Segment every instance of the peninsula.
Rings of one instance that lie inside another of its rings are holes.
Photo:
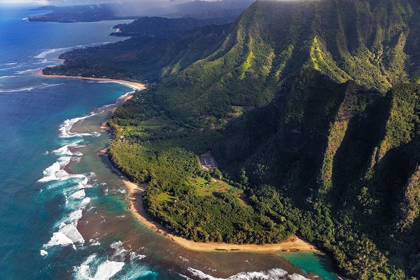
[[[40,70],[39,75],[45,78],[68,78],[73,79],[90,80],[94,81],[111,82],[123,84],[127,85],[136,90],[144,90],[148,87],[144,84],[139,82],[115,79],[107,78],[100,78],[88,77],[76,76],[56,75],[46,75],[41,71]]]
[[[86,22],[93,22],[107,20],[125,20],[136,19],[140,16],[116,16],[114,12],[117,4],[101,4],[99,5],[91,5],[69,6],[64,7],[54,6],[43,6],[33,10],[38,11],[44,11],[49,12],[43,15],[39,15],[33,16],[28,18],[29,21],[36,22],[54,22],[63,23]]]
[[[197,242],[183,243],[185,247],[236,250],[242,244],[287,250],[288,241],[297,234],[331,256],[342,274],[358,279],[407,279],[420,276],[420,248],[417,241],[420,237],[419,169],[420,159],[420,45],[417,40],[420,36],[420,2],[413,0],[326,0],[322,1],[257,1],[244,11],[236,21],[229,25],[197,27],[175,39],[143,38],[135,37],[120,43],[72,51],[60,56],[67,61],[61,66],[45,69],[43,74],[100,77],[104,75],[124,80],[148,81],[148,88],[117,108],[108,123],[115,139],[109,148],[109,158],[117,169],[124,175],[132,197],[131,211],[145,222],[163,232]],[[203,168],[199,160],[206,152],[216,164]],[[216,243],[235,244],[225,247]]]

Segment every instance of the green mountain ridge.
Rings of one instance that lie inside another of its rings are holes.
[[[173,69],[183,69],[205,56],[222,40],[229,29],[230,25],[210,25],[200,28],[196,28],[190,31],[186,34],[175,40],[169,40],[166,38],[146,36],[134,37],[124,41],[113,44],[109,44],[83,49],[76,49],[59,56],[66,61],[61,65],[56,67],[43,69],[43,73],[49,75],[57,74],[61,75],[91,77],[106,77],[119,79],[138,80],[142,80],[148,82],[153,82],[158,81],[170,64]]]
[[[116,25],[114,28],[119,30],[111,34],[115,36],[144,36],[161,37],[174,40],[183,34],[198,27],[215,24],[218,25],[224,25],[234,21],[228,18],[213,18],[207,19],[185,18],[178,18],[172,19],[157,17],[146,17],[135,20],[133,23]]]
[[[300,214],[280,212],[297,226],[304,237],[316,242],[333,254],[341,269],[358,279],[373,278],[374,271],[381,271],[387,262],[396,262],[404,268],[405,259],[417,259],[419,248],[411,245],[420,237],[419,200],[419,178],[418,165],[419,161],[418,130],[419,119],[418,102],[420,86],[412,84],[396,86],[385,97],[378,91],[365,89],[350,81],[345,84],[337,84],[318,73],[305,71],[294,78],[269,105],[249,112],[230,122],[224,135],[223,152],[225,158],[229,160],[226,164],[231,173],[245,173],[250,186],[272,185],[284,196],[293,200],[292,204],[300,209]],[[355,247],[354,240],[359,239],[374,247]],[[311,221],[302,220],[301,215],[311,215]],[[397,274],[396,270],[391,270],[386,279]],[[418,276],[418,268],[409,272]]]
[[[70,52],[61,56],[67,61],[61,66],[44,70],[45,74],[96,76],[141,80],[146,79],[158,82],[117,109],[109,123],[116,137],[111,147],[111,159],[132,181],[149,183],[145,198],[146,209],[154,218],[179,235],[198,241],[218,241],[261,244],[281,241],[296,232],[331,255],[341,273],[355,279],[420,279],[420,248],[416,242],[420,237],[420,148],[419,144],[420,98],[420,2],[412,0],[324,0],[314,1],[254,2],[232,25],[199,27],[172,41],[153,38],[133,38],[120,43]],[[197,156],[210,150],[215,155],[222,173],[214,171],[211,176],[226,180],[216,188],[208,173],[199,169]],[[191,214],[193,208],[199,211],[199,215]]]
[[[416,60],[410,60],[410,56],[418,53],[418,45],[412,44],[408,54],[404,52],[410,32],[410,24],[416,28],[414,13],[418,16],[418,4],[401,1],[375,1],[370,1],[350,1],[284,2],[280,3],[258,1],[244,12],[234,26],[219,49],[212,54],[182,71],[176,72],[174,76],[163,81],[160,92],[161,96],[177,114],[181,112],[201,114],[216,114],[221,102],[235,106],[253,107],[265,104],[273,98],[279,82],[303,67],[313,68],[341,83],[351,79],[369,88],[376,88],[383,92],[391,88],[393,84],[415,80],[417,71]],[[182,99],[172,103],[170,98],[178,98],[182,90]],[[196,107],[205,109],[195,113]],[[212,99],[218,100],[212,105]],[[389,19],[392,14],[392,25]],[[201,93],[198,99],[197,92]]]

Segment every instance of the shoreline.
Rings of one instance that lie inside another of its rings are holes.
[[[75,76],[55,75],[47,75],[43,74],[42,70],[38,73],[40,77],[49,78],[64,78],[75,79],[95,81],[112,82],[123,84],[124,84],[134,89],[139,90],[143,90],[148,89],[146,85],[139,82],[135,82],[117,79],[107,78],[97,78],[89,77]]]
[[[145,190],[145,186],[140,186],[130,181],[110,162],[110,165],[119,176],[128,190],[127,197],[129,201],[128,209],[135,219],[156,232],[166,237],[186,249],[199,252],[252,252],[256,253],[281,252],[279,251],[287,252],[308,251],[317,253],[321,253],[315,246],[295,236],[290,237],[287,241],[281,243],[260,245],[254,244],[236,244],[209,242],[197,242],[189,240],[185,238],[174,235],[164,227],[155,221],[148,215],[143,206],[143,194]],[[106,78],[93,78],[77,76],[51,75],[44,75],[40,70],[39,75],[46,78],[63,78],[100,81],[114,82],[127,85],[136,90],[143,90],[147,88],[144,84],[129,81]],[[104,148],[98,152],[98,156],[105,156],[108,160],[108,148]],[[128,95],[120,104],[115,104],[115,108],[110,108],[112,111],[132,97],[132,95]],[[100,125],[100,129],[108,129],[105,122]]]
[[[143,206],[143,194],[146,188],[146,184],[139,185],[132,182],[124,175],[110,162],[113,169],[118,175],[124,183],[128,190],[127,197],[129,201],[128,209],[137,220],[149,228],[171,240],[186,249],[199,252],[251,252],[256,253],[281,252],[289,252],[308,251],[320,254],[322,253],[313,245],[303,240],[296,236],[291,236],[288,240],[281,243],[260,245],[254,244],[236,244],[209,242],[196,242],[173,234],[163,226],[156,222],[148,215]],[[98,152],[108,159],[108,148],[105,148]]]
[[[256,253],[261,252],[286,252],[309,251],[319,253],[321,253],[316,247],[301,239],[296,236],[292,236],[288,240],[281,243],[260,245],[254,244],[234,244],[210,242],[197,242],[181,237],[174,235],[161,225],[154,221],[152,219],[146,212],[143,206],[143,193],[145,190],[145,186],[140,186],[129,181],[124,175],[122,179],[129,191],[127,196],[130,201],[129,207],[129,211],[133,214],[135,218],[154,231],[163,235],[184,248],[195,251],[204,252],[252,252]]]

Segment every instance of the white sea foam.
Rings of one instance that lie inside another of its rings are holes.
[[[19,88],[13,89],[0,89],[0,93],[5,93],[20,92],[24,92],[36,90],[48,88],[62,85],[63,84],[40,84],[38,85],[32,86]]]
[[[76,274],[76,279],[85,280],[106,280],[111,278],[119,272],[121,271],[125,264],[124,262],[117,262],[106,260],[99,264],[96,271],[94,275],[91,270],[91,266],[97,264],[97,255],[93,254],[86,259],[78,268],[75,268]]]
[[[83,237],[77,229],[78,222],[82,217],[83,211],[90,202],[90,198],[86,197],[83,189],[74,193],[67,198],[66,199],[66,204],[70,204],[70,208],[74,210],[62,219],[61,223],[58,228],[58,231],[54,233],[50,241],[46,244],[44,244],[43,248],[48,248],[54,246],[66,246],[76,244],[83,244],[85,241]],[[79,182],[77,189],[81,185]]]
[[[127,93],[121,96],[117,99],[117,103],[116,103],[117,105],[120,101],[121,100],[122,100],[135,93],[135,91],[130,91],[132,92],[127,92]]]
[[[60,148],[53,151],[53,153],[62,156],[74,156],[78,157],[83,156],[83,154],[79,152],[72,153],[70,150],[72,148],[79,148],[84,146],[80,145],[79,144],[83,141],[79,140],[70,144],[65,145]]]
[[[141,90],[141,87],[136,86],[132,84],[129,84],[125,82],[116,80],[110,80],[108,81],[96,81],[94,82],[101,83],[115,83],[124,85],[131,88],[135,90]]]
[[[135,267],[130,267],[130,269],[119,275],[119,279],[130,280],[134,280],[146,278],[146,276],[153,276],[149,278],[151,279],[160,279],[156,277],[159,275],[157,273],[152,271],[146,267],[144,266],[137,266]]]
[[[13,69],[20,68],[24,65],[18,64],[14,64],[12,65],[6,65],[9,67],[1,68],[0,67],[0,71],[12,70]]]
[[[75,179],[80,179],[84,180],[80,183],[86,185],[88,180],[86,176],[79,174],[75,174],[75,175],[67,173],[63,168],[69,164],[71,160],[72,155],[68,148],[68,147],[72,145],[67,145],[53,152],[57,154],[64,155],[57,159],[57,161],[43,171],[44,177],[37,181],[44,183],[54,181],[61,181],[66,180],[70,178]]]
[[[115,250],[119,250],[118,249],[122,248],[123,243],[121,242],[123,241],[117,241],[113,243],[109,246],[109,247]]]
[[[120,241],[116,241],[109,246],[109,248],[114,250],[114,252],[111,256],[110,259],[116,261],[122,261],[126,259],[128,257],[130,261],[135,260],[140,260],[146,257],[145,255],[142,255],[130,250],[128,250],[123,247],[123,243]]]
[[[83,136],[96,136],[100,133],[75,133],[71,132],[72,127],[78,122],[94,115],[93,113],[88,116],[65,120],[59,129],[61,141],[66,144],[51,153],[59,156],[56,162],[44,170],[43,177],[38,181],[44,183],[51,182],[47,185],[47,189],[55,189],[64,185],[59,181],[66,181],[64,191],[66,215],[56,223],[56,229],[49,242],[43,245],[43,250],[55,246],[72,246],[77,249],[75,245],[84,244],[85,240],[77,229],[77,225],[79,221],[83,216],[83,212],[90,203],[90,198],[86,196],[85,189],[94,187],[87,182],[94,180],[96,174],[92,172],[88,174],[69,174],[64,169],[73,159],[80,159],[82,153],[76,151],[72,151],[72,148],[78,148],[83,141]],[[95,261],[96,255],[89,257],[77,270],[80,279],[108,279],[112,277],[122,269],[125,260],[139,260],[145,257],[130,250],[125,249],[122,242],[115,242],[109,248],[115,250],[109,259],[100,263],[100,259],[94,262],[97,267],[96,272],[93,276],[89,268],[91,262]],[[101,244],[98,241],[90,240],[88,245],[97,246]],[[141,274],[153,272],[147,271],[141,271]],[[131,91],[125,95],[132,94]]]
[[[59,162],[55,162],[54,164],[44,170],[43,173],[44,177],[37,181],[40,182],[49,182],[57,179],[56,173],[60,171],[60,164]]]
[[[194,277],[198,277],[199,279],[208,280],[266,280],[278,280],[287,279],[304,280],[308,279],[301,275],[295,274],[290,275],[287,271],[280,269],[272,269],[266,272],[242,272],[227,278],[217,278],[207,274],[203,272],[192,268],[188,268],[188,270]]]
[[[299,274],[295,273],[294,272],[291,276],[289,273],[289,279],[292,280],[307,280],[309,279]]]
[[[40,255],[43,256],[47,256],[48,254],[48,252],[44,250],[40,250]]]
[[[42,64],[53,63],[53,62],[47,59],[42,59],[42,60],[36,63],[32,63],[37,65]],[[56,64],[58,64],[61,62],[57,61],[56,60]]]
[[[11,66],[18,64],[16,63],[18,62],[14,62],[12,63],[4,63],[4,65]]]
[[[79,151],[75,151],[73,154],[73,156],[79,157],[84,156],[82,155],[84,154]]]
[[[78,122],[95,115],[94,113],[84,117],[81,117],[70,119],[65,120],[63,124],[59,127],[60,133],[60,137],[63,138],[71,138],[75,137],[92,136],[97,137],[101,134],[99,132],[87,133],[75,133],[71,132],[72,127]]]
[[[34,57],[36,58],[40,58],[38,59],[45,58],[47,55],[61,51],[67,50],[71,48],[55,48],[57,49],[52,49],[45,51],[42,52],[36,56]]]
[[[17,76],[15,76],[0,76],[0,79],[13,78]]]
[[[145,266],[138,265],[137,261],[146,257],[130,250],[123,249],[123,242],[117,240],[108,247],[116,252],[107,257],[103,256],[101,257],[96,254],[90,256],[78,267],[74,267],[75,275],[75,279],[82,280],[102,280],[109,279],[118,274],[118,279],[134,280],[152,274],[157,274],[150,270]],[[131,267],[124,272],[120,272],[127,263]],[[98,241],[92,240],[89,241],[91,246]]]
[[[94,239],[90,239],[89,241],[89,245],[92,246],[100,246],[100,242],[99,241]]]
[[[69,199],[83,199],[86,195],[85,191],[84,190],[84,189],[77,191],[71,195],[70,194]]]
[[[113,260],[122,261],[124,260],[128,253],[128,251],[123,247],[123,243],[120,241],[118,241],[111,244],[110,247],[112,249],[115,251],[113,255],[111,257]]]
[[[78,48],[83,48],[81,47],[90,46],[88,45],[79,45],[70,47],[63,48],[59,48],[49,49],[44,51],[33,57],[36,58],[41,59],[45,58],[49,55],[55,53],[63,51],[63,52],[66,51]],[[109,43],[107,42],[105,43],[93,43],[89,45],[99,45]]]
[[[66,236],[66,235],[61,232],[55,232],[48,243],[43,245],[43,248],[49,248],[55,246],[67,246],[73,244],[72,240]]]
[[[145,255],[138,254],[134,252],[130,252],[130,260],[140,259],[139,260],[146,258],[145,257],[147,256]]]
[[[36,72],[42,70],[42,68],[37,68],[33,69],[29,69],[20,71],[18,71],[15,73],[19,75],[26,74]]]
[[[81,209],[80,209],[78,210],[77,210],[71,213],[70,214],[67,218],[68,221],[72,224],[77,224],[78,222],[82,217],[82,213],[83,213]]]
[[[99,265],[94,277],[92,278],[95,279],[106,280],[111,278],[112,277],[120,271],[121,271],[125,264],[124,262],[117,262],[106,260],[106,261],[102,263]]]
[[[184,262],[189,262],[190,260],[181,256],[178,257]]]
[[[24,88],[12,89],[7,89],[1,90],[0,88],[0,93],[7,93],[20,92],[31,91],[35,89],[35,87],[22,87]]]
[[[70,161],[74,156],[70,149],[72,147],[78,147],[80,141],[79,141],[66,145],[52,152],[60,156],[54,164],[44,170],[44,177],[38,181],[40,182],[63,181],[68,180],[69,184],[64,190],[64,194],[66,201],[66,207],[68,210],[68,215],[66,216],[59,222],[58,231],[54,233],[50,241],[44,245],[44,248],[48,248],[54,246],[65,246],[77,244],[83,244],[85,241],[77,228],[78,221],[82,218],[83,211],[90,202],[90,198],[86,196],[84,189],[91,187],[88,183],[88,177],[82,174],[69,174],[63,169]]]
[[[80,276],[75,278],[77,279],[90,279],[90,264],[94,261],[97,256],[98,255],[94,254],[90,256],[80,265],[80,266],[78,269],[78,276]]]
[[[72,242],[73,243],[84,243],[84,241],[85,241],[83,237],[77,229],[73,224],[66,224],[68,225],[64,225],[60,230],[61,234],[62,233],[69,238]]]

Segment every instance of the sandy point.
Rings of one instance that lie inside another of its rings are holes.
[[[161,225],[157,223],[148,215],[143,206],[143,194],[146,188],[146,184],[139,185],[129,181],[125,176],[120,175],[124,183],[129,190],[128,195],[130,202],[128,207],[130,211],[137,219],[150,228],[163,235],[185,248],[191,250],[205,252],[213,252],[217,251],[224,252],[236,252],[240,251],[245,252],[274,252],[283,251],[287,252],[300,251],[310,251],[320,253],[320,251],[314,246],[296,236],[292,236],[287,241],[276,244],[256,245],[258,244],[234,244],[210,242],[195,242],[172,234],[165,228]]]
[[[43,74],[42,69],[39,73],[40,76],[47,78],[64,78],[77,79],[94,81],[98,81],[111,82],[123,84],[128,86],[136,90],[143,90],[147,89],[146,85],[139,82],[128,81],[124,80],[115,79],[107,78],[95,78],[91,77],[75,76],[55,75],[47,75]]]

